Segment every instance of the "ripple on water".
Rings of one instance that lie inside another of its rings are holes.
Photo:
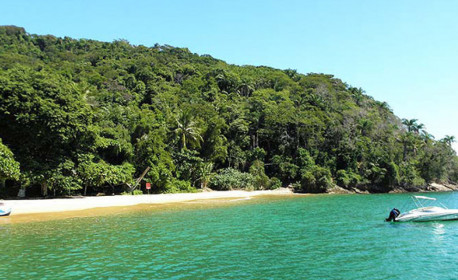
[[[393,206],[403,205],[407,196],[401,195],[369,195],[311,196],[295,198],[259,198],[227,203],[222,208],[211,205],[185,204],[172,209],[148,208],[111,216],[79,218],[24,224],[2,225],[0,279],[346,279],[452,279],[458,269],[458,222],[393,224],[383,222],[384,217]],[[458,196],[453,192],[442,196],[458,202]]]

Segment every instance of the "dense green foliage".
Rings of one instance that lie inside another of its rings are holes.
[[[0,138],[0,181],[3,185],[6,179],[13,179],[18,180],[20,175],[20,164],[14,159],[13,154],[8,147],[4,146]]]
[[[264,67],[230,65],[206,55],[196,55],[186,49],[156,45],[152,47],[134,46],[121,39],[111,43],[82,39],[60,38],[27,34],[21,27],[0,26],[0,121],[1,179],[7,179],[7,186],[13,192],[20,188],[40,189],[43,195],[52,190],[54,195],[113,191],[123,192],[146,167],[151,167],[145,178],[156,192],[192,191],[196,188],[232,189],[237,188],[266,189],[293,184],[298,192],[323,192],[336,184],[348,189],[356,187],[376,192],[385,192],[397,187],[414,188],[433,181],[458,182],[458,160],[451,146],[453,136],[436,142],[416,120],[399,120],[391,111],[386,103],[377,101],[331,75],[319,74],[302,75],[293,70],[280,70]]]

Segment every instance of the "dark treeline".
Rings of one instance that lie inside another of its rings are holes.
[[[152,47],[134,46],[123,40],[111,42],[32,35],[20,27],[2,26],[0,33],[0,194],[12,196],[27,189],[28,195],[57,195],[106,193],[127,190],[147,167],[151,167],[143,182],[150,182],[154,192],[194,191],[198,188],[227,189],[270,189],[292,184],[298,192],[324,192],[336,185],[349,189],[357,188],[374,192],[386,192],[399,187],[411,190],[422,187],[431,182],[453,183],[458,181],[458,159],[451,146],[453,136],[436,141],[417,120],[401,120],[394,115],[387,104],[366,95],[362,89],[353,87],[330,75],[320,74],[301,74],[293,70],[281,70],[263,67],[229,65],[208,55],[196,55],[186,49],[159,45]]]

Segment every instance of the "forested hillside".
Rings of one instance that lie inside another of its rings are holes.
[[[386,192],[399,187],[409,190],[420,188],[431,182],[458,182],[458,158],[451,147],[454,137],[435,140],[417,120],[401,120],[393,114],[387,103],[376,101],[359,88],[353,87],[330,75],[312,73],[304,75],[292,70],[281,70],[265,67],[231,65],[207,55],[195,54],[186,49],[157,44],[153,47],[133,46],[123,39],[110,43],[83,39],[61,38],[28,34],[22,27],[4,26],[0,28],[0,190],[1,195],[16,195],[21,187],[30,195],[55,195],[108,193],[127,190],[147,167],[151,168],[142,183],[151,182],[153,192],[193,191],[198,188],[227,189],[269,189],[292,184],[298,192],[325,192],[336,184],[347,189],[357,188],[374,192]]]

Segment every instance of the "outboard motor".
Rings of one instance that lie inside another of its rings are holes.
[[[397,218],[400,214],[400,210],[396,209],[398,208],[393,208],[390,212],[388,219],[387,217],[386,220],[388,222],[393,221],[395,222],[396,220],[396,216]]]

